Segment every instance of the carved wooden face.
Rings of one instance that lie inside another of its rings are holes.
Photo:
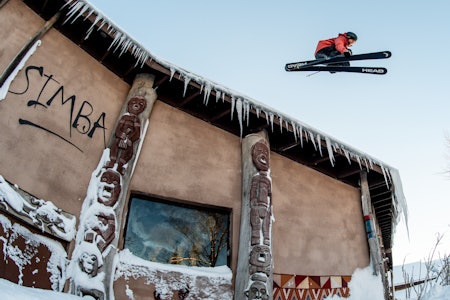
[[[258,142],[252,146],[252,159],[255,166],[258,170],[263,171],[267,171],[269,168],[269,149],[265,142]]]
[[[128,101],[128,112],[132,114],[137,115],[144,111],[146,107],[146,101],[144,98],[140,97],[134,97]]]
[[[96,277],[98,270],[98,260],[96,255],[87,253],[87,252],[82,253],[82,254],[79,259],[79,263],[81,270],[92,277]]]
[[[264,245],[256,245],[258,246],[254,246],[251,252],[250,257],[250,264],[257,266],[266,267],[271,265],[271,254],[270,249],[268,246]]]
[[[98,201],[108,206],[113,206],[117,201],[121,191],[120,175],[112,170],[106,170],[102,175],[100,180],[103,183],[102,188],[99,192],[98,197]]]
[[[264,300],[268,300],[267,288],[265,284],[261,282],[257,281],[254,281],[250,287],[249,291],[246,292],[246,294],[249,300],[259,299]]]

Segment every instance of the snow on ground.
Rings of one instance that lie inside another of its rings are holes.
[[[49,300],[79,300],[83,298],[76,296],[53,291],[46,290],[35,288],[24,287],[10,282],[10,281],[4,279],[0,279],[0,295],[2,300],[40,300],[44,299]]]
[[[383,286],[382,284],[381,277],[373,275],[372,267],[369,266],[363,269],[356,269],[352,275],[352,280],[349,282],[350,294],[349,300],[358,300],[362,299],[369,300],[383,300],[384,298]],[[338,296],[333,296],[330,298],[325,298],[328,300],[335,300],[342,299]]]
[[[0,279],[0,294],[2,300],[39,300],[43,299],[50,300],[78,300],[83,299],[88,300],[90,299],[47,290],[20,286],[4,279]],[[352,294],[347,300],[358,300],[362,299],[367,300],[384,300],[381,281],[379,277],[373,276],[370,267],[363,269],[358,269],[354,272],[352,281],[349,284]],[[435,285],[426,296],[420,300],[450,300],[450,286],[444,286]],[[415,298],[397,298],[397,300],[418,300]],[[336,300],[341,298],[334,296],[326,300]]]

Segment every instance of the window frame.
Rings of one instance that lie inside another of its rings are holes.
[[[127,201],[126,212],[124,216],[125,220],[123,230],[121,248],[126,250],[126,240],[129,223],[131,207],[134,198],[137,198],[141,200],[169,205],[206,212],[220,213],[227,216],[228,225],[228,229],[226,245],[226,266],[231,268],[232,246],[231,248],[232,234],[232,209],[228,207],[218,206],[210,204],[201,203],[165,197],[134,191],[129,194]],[[168,262],[154,261],[158,263],[171,264]],[[153,261],[143,258],[142,259],[152,262]],[[134,255],[141,258],[140,256],[133,254]],[[224,264],[219,266],[225,266]],[[186,266],[190,265],[183,265]]]

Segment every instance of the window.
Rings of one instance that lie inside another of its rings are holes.
[[[129,249],[133,254],[147,260],[156,262],[194,266],[212,267],[229,264],[229,229],[230,209],[208,208],[163,201],[155,198],[148,198],[136,195],[132,196],[129,208],[124,247]]]

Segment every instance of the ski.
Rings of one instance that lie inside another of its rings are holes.
[[[348,57],[342,55],[326,59],[311,60],[307,61],[298,62],[290,63],[286,64],[285,69],[287,71],[294,71],[303,68],[316,65],[323,64],[329,64],[342,62],[346,62],[362,60],[379,59],[384,59],[388,58],[392,55],[390,51],[382,51],[380,52],[374,52],[370,53],[358,54]]]
[[[325,71],[333,73],[338,72],[342,72],[361,73],[368,74],[383,75],[387,73],[387,69],[386,68],[378,67],[370,67],[348,66],[317,66],[313,65],[313,66],[304,67],[297,69],[289,70],[292,71]]]

